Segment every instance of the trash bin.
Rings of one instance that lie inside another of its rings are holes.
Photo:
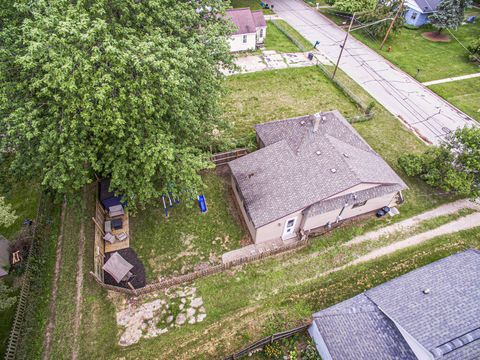
[[[308,60],[311,60],[309,61],[313,60],[314,55],[312,54],[314,53],[308,53],[307,57],[308,55]]]

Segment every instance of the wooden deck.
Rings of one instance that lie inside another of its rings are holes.
[[[112,235],[117,235],[123,232],[124,232],[129,236],[126,240],[112,244],[109,244],[111,243],[105,241],[105,252],[107,253],[116,251],[130,247],[129,243],[130,239],[129,226],[129,217],[127,213],[121,217],[122,219],[122,228],[117,230],[112,230]]]

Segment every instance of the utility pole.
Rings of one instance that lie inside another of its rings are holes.
[[[340,52],[339,56],[336,63],[334,71],[332,77],[332,79],[334,79],[339,63],[344,49],[350,32],[355,18],[355,14],[354,12],[347,32],[342,46]]]
[[[402,0],[402,1],[398,10],[390,25],[384,38],[379,49],[382,50],[383,47],[393,27],[395,22],[400,14],[403,8],[404,2],[404,0]]]

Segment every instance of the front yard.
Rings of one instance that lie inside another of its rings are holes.
[[[435,42],[430,41],[424,38],[421,34],[425,32],[436,31],[430,24],[416,29],[411,29],[403,28],[399,34],[391,36],[385,45],[383,50],[379,50],[381,40],[374,39],[366,33],[358,31],[352,32],[354,36],[406,72],[412,76],[416,76],[418,70],[420,70],[417,77],[418,81],[423,82],[457,76],[480,72],[480,66],[472,62],[468,61],[466,50],[450,35],[451,41],[447,43]],[[457,30],[452,32],[456,38],[466,46],[480,36],[480,21],[477,19],[476,23],[461,25]],[[480,15],[480,10],[466,10],[466,16],[473,15]],[[392,48],[391,52],[387,52],[390,45]]]
[[[449,102],[466,113],[467,114],[478,121],[480,121],[480,78],[474,78],[472,79],[463,80],[429,86],[429,88],[444,98]]]

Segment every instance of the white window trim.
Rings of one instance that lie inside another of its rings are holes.
[[[285,240],[295,237],[295,228],[297,220],[297,217],[293,217],[295,218],[289,218],[285,221],[284,228],[283,232],[282,239]],[[288,223],[293,220],[293,224],[291,227],[287,227]],[[291,233],[287,233],[287,230],[291,229],[292,229]]]

